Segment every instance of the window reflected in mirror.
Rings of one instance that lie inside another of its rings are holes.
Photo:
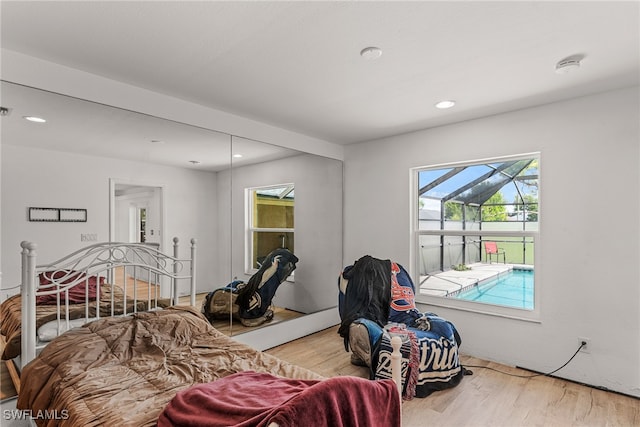
[[[247,264],[249,272],[255,271],[260,268],[265,258],[275,249],[283,248],[295,253],[294,242],[294,184],[284,184],[280,185],[252,188],[248,190],[248,244],[248,257]]]

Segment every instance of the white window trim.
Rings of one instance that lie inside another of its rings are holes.
[[[419,236],[424,235],[455,235],[478,236],[490,234],[493,236],[530,237],[534,240],[534,260],[539,260],[540,242],[540,222],[536,231],[470,230],[419,230],[417,208],[419,200],[417,189],[419,180],[418,175],[420,171],[427,169],[445,168],[466,165],[489,163],[535,157],[541,164],[541,156],[539,152],[518,155],[490,158],[481,160],[447,163],[415,167],[410,169],[410,231],[410,246],[409,251],[410,257],[409,272],[417,289],[419,285]],[[534,310],[529,310],[509,307],[435,296],[427,296],[416,293],[416,303],[494,316],[539,323],[540,317],[541,296],[543,289],[541,278],[542,266],[536,262],[534,270]],[[539,199],[538,204],[538,212],[542,211]],[[541,186],[540,177],[537,185]]]

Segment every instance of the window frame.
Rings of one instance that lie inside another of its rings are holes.
[[[419,290],[420,284],[420,236],[426,235],[435,236],[458,236],[479,237],[489,235],[493,237],[510,237],[529,238],[533,241],[534,260],[539,260],[542,210],[540,197],[538,200],[538,207],[537,230],[517,230],[513,231],[497,230],[420,230],[418,210],[419,202],[419,173],[424,170],[443,169],[464,166],[468,166],[531,158],[537,159],[539,171],[542,161],[540,152],[535,152],[509,156],[495,157],[485,159],[436,164],[410,168],[410,259],[409,272],[416,286],[416,303],[470,312],[540,323],[541,296],[543,289],[541,278],[542,267],[539,262],[534,262],[534,306],[531,310],[438,296],[420,294]],[[538,194],[540,194],[541,181],[539,172],[538,181]]]
[[[290,233],[295,236],[295,196],[294,199],[294,227],[290,228],[282,227],[283,228],[275,227],[270,228],[264,227],[255,227],[253,226],[256,213],[253,209],[258,205],[254,204],[253,196],[256,191],[280,188],[288,188],[287,194],[295,190],[295,183],[286,183],[251,187],[245,188],[245,259],[244,266],[245,274],[252,275],[258,271],[258,268],[253,267],[254,242],[253,235],[257,232],[273,232]],[[287,281],[294,281],[295,271],[287,278]]]

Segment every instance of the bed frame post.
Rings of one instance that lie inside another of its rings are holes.
[[[36,352],[35,346],[36,340],[36,313],[34,309],[35,305],[36,279],[35,269],[36,265],[36,255],[37,244],[24,241],[21,242],[22,252],[22,286],[21,293],[23,322],[21,326],[21,369],[32,360],[35,358]]]
[[[402,402],[402,381],[401,364],[401,360],[402,356],[400,351],[402,344],[402,339],[398,336],[393,336],[391,339],[391,345],[393,350],[391,356],[391,361],[392,379],[396,384],[400,398],[400,402]]]
[[[196,288],[195,290],[196,284],[196,247],[197,239],[193,238],[191,240],[191,247],[190,270],[190,304],[195,307],[196,303]]]
[[[173,237],[173,254],[174,258],[173,263],[172,291],[173,297],[172,305],[178,305],[179,298],[178,295],[178,282],[177,278],[178,272],[178,261],[177,263],[179,251],[178,244],[179,240],[178,237]]]

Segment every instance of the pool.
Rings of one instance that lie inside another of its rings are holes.
[[[534,274],[533,270],[517,270],[515,269],[502,276],[479,285],[475,285],[459,293],[455,298],[504,306],[532,310],[534,307]]]

